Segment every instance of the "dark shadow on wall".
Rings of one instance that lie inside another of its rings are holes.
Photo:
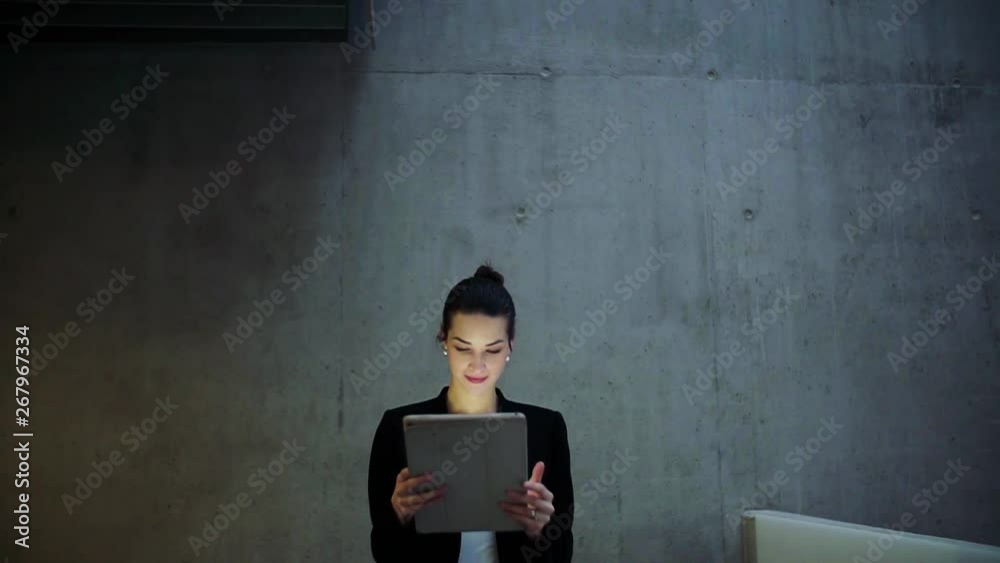
[[[37,44],[0,58],[0,67],[10,86],[3,95],[8,117],[0,144],[0,260],[9,352],[14,348],[13,325],[31,326],[33,431],[45,445],[32,455],[32,492],[32,516],[54,541],[31,543],[40,559],[190,560],[259,556],[254,543],[289,537],[292,512],[306,519],[332,509],[326,491],[335,425],[322,405],[334,399],[340,350],[332,345],[342,324],[339,247],[342,235],[345,166],[363,73],[361,59],[348,64],[338,44]],[[252,500],[241,521],[217,526],[218,540],[205,527],[243,494]],[[311,450],[292,459],[302,467],[297,478],[289,479],[288,443]],[[273,481],[247,478],[261,468],[269,468]],[[334,535],[308,550],[330,548],[340,542]],[[14,482],[9,463],[0,472]]]

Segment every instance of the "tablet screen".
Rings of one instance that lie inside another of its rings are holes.
[[[407,462],[411,476],[430,471],[434,488],[447,483],[448,489],[441,501],[424,507],[415,514],[415,528],[420,533],[475,531],[515,531],[523,529],[504,512],[498,503],[505,499],[506,489],[519,488],[528,477],[526,418],[522,413],[495,413],[493,414],[409,415],[403,418]]]

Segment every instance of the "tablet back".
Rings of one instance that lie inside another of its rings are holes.
[[[448,490],[440,501],[422,508],[415,516],[415,526],[418,533],[473,531],[518,531],[522,527],[507,516],[498,503],[506,498],[505,493],[508,488],[519,488],[527,478],[527,423],[523,413],[496,413],[488,414],[407,415],[403,419],[407,463],[411,476],[431,471],[434,485],[448,484]]]

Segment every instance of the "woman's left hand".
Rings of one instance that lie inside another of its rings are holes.
[[[508,516],[522,525],[526,534],[533,539],[539,537],[542,529],[551,519],[554,509],[553,501],[554,495],[541,481],[545,466],[543,462],[537,462],[533,469],[531,477],[528,481],[524,482],[521,488],[507,491],[507,500],[499,503]],[[532,519],[532,509],[534,509],[535,515]]]

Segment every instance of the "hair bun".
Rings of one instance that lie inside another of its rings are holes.
[[[484,264],[478,268],[474,275],[475,278],[489,279],[503,286],[504,282],[504,278],[500,273],[495,270],[488,264]]]

